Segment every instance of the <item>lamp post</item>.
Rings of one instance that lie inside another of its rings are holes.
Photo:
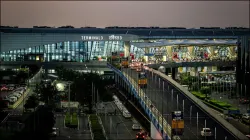
[[[73,82],[72,81],[68,81],[65,83],[69,86],[68,95],[68,109],[70,113],[70,87]]]

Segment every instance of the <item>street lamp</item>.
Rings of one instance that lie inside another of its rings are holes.
[[[70,113],[70,87],[73,82],[71,81],[66,81],[66,83],[69,87],[68,94],[68,109]]]
[[[29,67],[26,66],[24,67],[28,69],[28,77],[27,84],[29,87],[29,71],[30,73]]]

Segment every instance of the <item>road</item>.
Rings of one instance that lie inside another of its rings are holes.
[[[56,123],[54,127],[59,128],[57,131],[58,136],[54,138],[50,138],[53,140],[58,140],[67,139],[82,140],[90,140],[91,138],[91,134],[89,129],[88,128],[88,123],[87,116],[79,116],[79,128],[77,129],[70,129],[65,127],[64,124],[64,115],[62,114],[57,114],[56,117]]]
[[[200,136],[200,132],[205,126],[205,119],[206,121],[206,127],[212,129],[213,134],[215,134],[215,126],[216,128],[216,139],[225,139],[226,136],[228,140],[234,140],[235,138],[227,131],[220,125],[197,107],[183,95],[178,91],[174,89],[173,92],[173,97],[171,91],[171,86],[169,89],[167,82],[164,82],[164,88],[163,87],[163,82],[161,78],[159,81],[159,77],[155,75],[153,75],[148,72],[147,71],[148,82],[148,86],[147,88],[143,90],[151,101],[152,101],[155,107],[162,113],[169,124],[171,124],[172,118],[172,116],[170,115],[172,111],[176,111],[178,110],[183,111],[183,99],[184,101],[184,115],[185,127],[183,136],[180,136],[181,139],[191,139],[189,140],[196,139],[206,139]],[[137,81],[137,72],[133,70],[129,69],[123,69],[123,71],[127,73],[130,76],[136,81]],[[197,125],[197,111],[198,113],[198,128]],[[211,137],[208,139],[215,139],[215,137]],[[190,113],[191,107],[192,105],[192,112]],[[177,94],[178,96],[178,104],[177,101]],[[191,113],[191,118],[190,120],[190,115]],[[160,85],[159,83],[160,80]]]
[[[135,118],[127,119],[123,117],[121,112],[119,111],[117,111],[117,115],[101,115],[100,117],[104,126],[105,132],[106,130],[106,134],[108,138],[108,139],[113,140],[128,140],[135,139],[136,137],[136,133],[140,131],[138,130],[132,130],[133,121],[131,121]],[[105,106],[109,109],[106,110],[115,110],[113,109],[119,110],[114,103],[111,103]],[[121,123],[119,124],[117,126],[117,123]]]

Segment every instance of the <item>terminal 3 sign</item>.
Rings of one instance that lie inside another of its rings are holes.
[[[85,35],[81,36],[81,39],[84,41],[128,41],[137,40],[138,38],[138,37],[134,35],[129,35],[125,34],[123,35]]]

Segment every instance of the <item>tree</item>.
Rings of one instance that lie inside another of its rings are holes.
[[[19,84],[20,83],[26,83],[25,79],[29,78],[28,77],[28,72],[26,71],[19,71],[16,76],[16,78]]]
[[[29,97],[24,106],[26,109],[31,108],[36,108],[38,106],[39,102],[37,96],[33,94],[34,95],[29,96]]]
[[[53,86],[49,84],[43,84],[38,87],[37,88],[39,89],[36,89],[36,92],[41,95],[41,100],[45,102],[47,105],[51,99],[52,100],[53,100],[57,92],[54,86]]]
[[[4,100],[0,100],[0,112],[2,112],[7,106]]]
[[[62,67],[58,67],[56,70],[57,73],[60,78],[60,79],[64,79],[66,81],[73,81],[73,83],[71,86],[71,100],[72,100],[76,99],[80,104],[84,105],[88,105],[89,109],[89,112],[92,112],[92,82],[94,85],[96,90],[98,89],[99,96],[101,100],[105,99],[106,101],[108,100],[112,100],[112,95],[106,93],[108,93],[105,88],[106,85],[113,82],[114,81],[103,79],[99,74],[91,72],[92,73],[82,73],[67,69],[66,69]]]
[[[36,111],[37,117],[38,115],[37,120],[37,124],[38,124],[37,126],[38,132],[46,134],[50,133],[55,123],[55,120],[54,113],[53,113],[51,108],[47,106],[41,106],[41,108],[40,108]]]
[[[201,90],[200,90],[202,94],[205,94],[207,99],[207,95],[210,94],[211,94],[211,89],[209,87],[205,86],[206,87],[201,87]]]

